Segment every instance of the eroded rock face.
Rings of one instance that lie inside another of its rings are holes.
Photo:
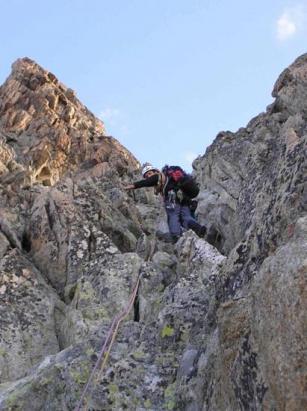
[[[214,280],[220,266],[226,258],[203,240],[198,239],[194,233],[188,231],[174,250],[178,257],[178,269],[183,271],[180,276],[176,276],[167,287],[163,282],[163,270],[167,268],[176,271],[173,259],[166,261],[159,250],[152,262],[144,262],[140,265],[141,259],[132,253],[122,257],[119,253],[114,263],[114,275],[105,272],[88,279],[76,293],[80,303],[72,302],[73,308],[84,321],[96,321],[96,329],[88,330],[75,348],[70,347],[46,361],[32,372],[31,376],[20,380],[16,386],[4,386],[2,392],[3,404],[13,404],[23,410],[30,410],[34,403],[29,398],[34,398],[36,409],[43,408],[51,395],[50,388],[43,390],[41,380],[46,388],[50,383],[58,394],[54,401],[54,409],[62,403],[69,410],[77,399],[78,385],[84,383],[89,376],[91,365],[98,356],[94,355],[104,338],[107,330],[105,319],[109,320],[108,307],[112,302],[112,295],[116,294],[114,301],[113,310],[120,309],[119,304],[128,301],[127,291],[137,272],[142,272],[142,280],[139,292],[139,321],[133,321],[133,316],[123,325],[112,350],[108,366],[103,374],[97,373],[86,401],[88,408],[108,410],[121,409],[176,409],[178,391],[189,374],[193,374],[193,361],[190,356],[198,360],[201,353],[201,345],[207,336],[201,331],[206,323],[210,297],[214,294]],[[111,280],[107,294],[101,295],[102,285],[96,285],[106,273]],[[188,263],[186,253],[193,267],[191,272],[186,271],[184,266]],[[95,307],[95,301],[100,296],[102,305]],[[135,268],[131,271],[128,264],[129,258]],[[97,293],[90,282],[95,280]],[[119,294],[121,287],[125,284],[123,295]],[[34,394],[38,387],[41,391],[41,395]],[[175,374],[179,366],[178,383]],[[18,393],[28,392],[27,396]],[[203,260],[207,261],[204,269]],[[64,328],[69,331],[64,323]]]
[[[202,191],[199,212],[200,218],[221,235],[216,244],[223,252],[229,254],[227,263],[220,272],[217,289],[218,307],[216,320],[220,335],[219,356],[215,370],[219,376],[210,376],[209,381],[221,381],[207,398],[208,409],[224,409],[227,401],[232,405],[231,409],[302,409],[307,404],[303,392],[305,374],[302,370],[304,362],[296,363],[302,354],[303,313],[307,309],[303,300],[306,283],[305,251],[307,236],[304,231],[307,207],[306,156],[307,128],[306,103],[306,92],[307,54],[295,61],[280,77],[275,85],[273,95],[276,99],[266,112],[253,119],[247,126],[236,133],[224,132],[219,134],[204,156],[195,161],[196,174],[202,183]],[[296,354],[285,343],[284,338],[293,342],[292,348]],[[288,385],[288,378],[296,382]],[[219,395],[223,386],[223,396]],[[273,331],[268,334],[268,327]]]
[[[251,255],[251,247],[254,254],[266,254],[288,239],[298,217],[306,212],[306,88],[307,56],[303,55],[281,75],[275,86],[273,94],[276,98],[275,102],[263,113],[251,120],[247,127],[239,129],[237,133],[221,132],[203,157],[198,158],[194,163],[195,170],[202,187],[199,215],[207,224],[219,232],[222,238],[218,245],[227,254],[239,243],[248,236],[248,251],[245,243],[239,253]]]
[[[123,190],[123,184],[136,178],[140,164],[115,139],[106,137],[102,124],[76,99],[75,95],[53,76],[27,58],[14,64],[12,75],[0,89],[0,191],[0,410],[72,410],[76,407],[99,355],[113,319],[128,306],[130,297],[140,275],[140,284],[136,301],[120,326],[105,369],[96,372],[82,404],[86,409],[105,410],[176,410],[189,411],[220,410],[301,410],[306,408],[306,364],[305,353],[307,222],[306,208],[307,58],[305,54],[282,73],[274,88],[275,101],[269,108],[236,133],[221,132],[204,156],[194,161],[195,173],[201,187],[198,218],[208,226],[210,244],[189,231],[174,245],[161,242],[155,235],[156,228],[165,232],[165,216],[162,205],[149,189],[138,190],[133,195]]]
[[[1,259],[0,268],[1,275],[0,280],[0,299],[1,303],[0,340],[1,351],[0,360],[0,382],[15,380],[25,375],[31,367],[49,355],[59,352],[59,345],[57,337],[55,319],[55,310],[62,312],[65,306],[50,286],[45,281],[33,265],[16,249],[7,249],[5,256]]]
[[[58,181],[64,173],[70,170],[79,170],[81,163],[92,165],[107,162],[115,169],[122,173],[128,166],[137,168],[137,161],[118,141],[105,135],[103,122],[95,117],[76,97],[73,91],[65,86],[51,73],[43,69],[32,60],[25,58],[16,61],[13,65],[12,73],[0,89],[0,135],[14,150],[14,155],[9,151],[5,154],[0,153],[0,173],[4,175],[7,167],[10,172],[15,166],[13,160],[22,165],[25,170],[24,184],[32,184],[36,182],[49,186]]]
[[[122,257],[122,253],[135,250],[138,237],[142,232],[139,212],[122,188],[122,178],[130,179],[139,166],[135,158],[112,137],[106,137],[102,122],[94,117],[77,99],[72,91],[63,85],[51,74],[29,59],[21,59],[14,64],[12,73],[0,90],[0,172],[1,176],[0,223],[0,246],[1,266],[0,287],[1,309],[1,369],[0,382],[13,381],[28,374],[32,367],[71,344],[76,343],[99,324],[109,321],[114,311],[121,307],[138,271],[137,256]],[[116,287],[117,265],[126,270],[125,282],[122,277]],[[99,301],[108,295],[108,308],[102,308]],[[102,286],[103,291],[96,287],[99,276],[106,279]]]

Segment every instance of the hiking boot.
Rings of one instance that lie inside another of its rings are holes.
[[[166,232],[157,231],[156,233],[156,237],[160,240],[167,243],[174,243],[173,236],[168,232],[164,233]]]
[[[179,235],[172,235],[172,243],[175,244],[176,244],[180,237]]]
[[[201,226],[200,230],[199,231],[199,237],[204,238],[206,235],[207,231],[206,226]]]
[[[205,226],[200,226],[198,227],[196,228],[195,226],[194,231],[200,238],[204,238],[206,235],[207,230]]]

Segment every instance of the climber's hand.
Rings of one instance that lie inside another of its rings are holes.
[[[125,191],[126,189],[128,191],[129,190],[133,190],[135,188],[134,185],[135,184],[130,184],[128,185],[123,187]]]

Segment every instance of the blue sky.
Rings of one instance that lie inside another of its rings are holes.
[[[307,0],[258,0],[254,2],[238,0],[55,0],[48,2],[37,0],[1,0],[0,49],[0,84],[9,75],[12,63],[18,58],[27,56],[55,74],[62,82],[76,91],[78,97],[93,113],[104,121],[109,135],[113,135],[142,162],[149,161],[159,167],[165,164],[177,164],[187,169],[191,168],[191,160],[204,153],[220,130],[235,131],[265,109],[272,101],[271,92],[278,75],[300,55],[307,51]]]

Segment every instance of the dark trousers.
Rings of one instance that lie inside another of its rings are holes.
[[[202,227],[191,215],[191,211],[188,205],[183,205],[179,203],[175,203],[167,201],[165,203],[166,214],[167,212],[168,224],[169,230],[171,235],[175,237],[180,237],[182,233],[182,226],[186,229],[193,229],[198,235]]]

